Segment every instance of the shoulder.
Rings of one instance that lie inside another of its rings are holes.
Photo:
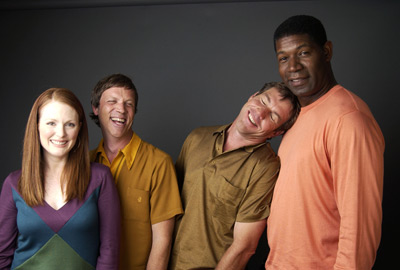
[[[190,132],[189,136],[198,135],[211,135],[215,133],[216,132],[220,132],[225,129],[223,128],[226,126],[217,125],[219,126],[203,126],[196,128]]]
[[[195,141],[199,142],[204,140],[208,140],[208,139],[213,137],[214,134],[218,132],[222,132],[227,126],[223,126],[219,125],[220,126],[203,126],[196,128],[190,132],[185,141],[186,141],[186,143],[193,141]]]
[[[139,150],[141,154],[141,156],[145,157],[145,156],[150,158],[153,159],[155,160],[153,161],[166,160],[171,160],[172,162],[172,159],[169,154],[157,147],[145,141],[142,141],[142,144]]]
[[[278,157],[274,150],[273,149],[270,142],[266,140],[265,144],[260,145],[256,146],[249,146],[244,148],[244,150],[248,152],[252,152],[252,157],[257,159],[264,160],[270,160],[272,161],[278,159]]]
[[[18,185],[18,181],[20,177],[21,173],[21,170],[17,170],[10,173],[6,178],[3,183],[3,187],[7,186],[11,186],[12,188],[16,189]]]
[[[211,143],[215,140],[217,136],[214,136],[218,133],[222,133],[224,129],[225,126],[202,126],[197,128],[196,128],[189,133],[185,139],[181,150],[181,154],[186,152],[189,151],[198,151],[195,149],[204,149],[204,147],[209,147]]]
[[[106,166],[102,164],[94,162],[91,162],[91,168],[90,185],[92,186],[96,186],[100,185],[106,181],[110,181],[108,180],[113,178],[112,177],[109,167]]]
[[[257,160],[257,165],[264,170],[275,170],[279,169],[280,165],[280,159],[273,149],[272,148],[270,142],[267,142],[266,144],[258,148],[254,151],[254,156]]]
[[[18,187],[18,181],[21,174],[20,170],[11,173],[7,176],[3,183],[1,187],[1,193],[0,200],[3,205],[6,201],[11,202],[13,197],[13,192],[15,192],[19,194]]]
[[[362,99],[352,92],[338,85],[333,88],[318,101],[314,104],[309,105],[310,107],[305,107],[304,111],[297,120],[302,119],[304,124],[318,126],[323,126],[325,130],[333,129],[330,131],[338,131],[339,126],[346,125],[351,129],[356,129],[364,125],[372,125],[375,129],[377,126],[375,119],[366,103]]]
[[[109,167],[105,166],[105,165],[94,162],[91,162],[91,172],[89,184],[87,188],[87,196],[89,196],[93,192],[97,190],[102,190],[107,189],[111,186],[114,185],[114,181],[111,173]]]
[[[323,104],[330,106],[331,110],[336,111],[336,113],[344,115],[348,113],[357,112],[361,113],[368,116],[372,116],[372,115],[368,106],[363,100],[354,93],[350,91],[339,85],[332,89],[332,92],[329,97],[327,104]]]
[[[104,174],[109,172],[110,170],[108,169],[110,168],[105,165],[99,163],[93,162],[91,162],[91,173],[94,174]]]
[[[377,124],[375,119],[367,104],[359,97],[354,93],[340,86],[339,85],[335,92],[332,96],[331,108],[337,112],[336,114],[332,114],[334,121],[336,115],[338,123],[349,123],[348,128],[352,128],[357,129],[361,127],[370,126],[377,128]]]
[[[278,158],[277,155],[273,149],[270,142],[268,140],[261,148],[260,146],[261,151],[259,151],[261,155],[265,156],[265,158],[270,159],[276,159]]]

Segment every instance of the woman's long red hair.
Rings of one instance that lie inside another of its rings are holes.
[[[63,88],[50,88],[42,93],[35,101],[31,110],[26,127],[24,139],[21,175],[18,183],[18,187],[21,194],[26,203],[31,207],[43,204],[45,191],[44,182],[44,161],[40,141],[38,127],[40,109],[45,105],[51,101],[56,101],[64,103],[75,109],[78,115],[81,125],[77,140],[70,152],[61,177],[61,186],[65,188],[66,200],[68,201],[74,198],[83,199],[90,179],[90,165],[88,139],[88,129],[84,110],[79,100],[70,90]]]

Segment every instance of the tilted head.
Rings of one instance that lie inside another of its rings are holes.
[[[240,134],[240,137],[245,139],[253,144],[260,143],[270,138],[283,134],[286,130],[292,126],[297,116],[300,109],[297,99],[291,92],[290,90],[285,87],[283,83],[272,82],[264,85],[263,88],[251,96],[243,106],[239,114],[232,124],[229,131],[236,131],[231,134]]]
[[[122,74],[112,74],[100,80],[96,85],[92,91],[91,96],[91,104],[93,108],[98,108],[102,94],[108,89],[114,87],[120,87],[129,90],[133,91],[135,101],[134,102],[134,112],[136,115],[138,104],[138,95],[137,90],[134,84],[130,78]],[[100,127],[99,117],[92,112],[90,115],[91,119]]]
[[[292,109],[290,113],[289,119],[280,126],[274,131],[279,132],[283,132],[280,134],[284,134],[287,130],[291,128],[295,122],[300,112],[301,107],[297,98],[284,83],[280,82],[268,82],[255,94],[258,95],[272,88],[276,88],[280,94],[280,100],[289,100],[292,106]]]

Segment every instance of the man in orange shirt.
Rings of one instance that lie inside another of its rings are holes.
[[[274,192],[267,229],[270,252],[265,266],[267,270],[282,269],[371,269],[374,263],[381,235],[383,179],[383,165],[384,139],[380,129],[368,107],[360,98],[337,83],[330,64],[332,56],[332,43],[328,40],[323,26],[319,20],[310,16],[300,15],[291,17],[282,23],[275,31],[274,40],[280,75],[283,81],[298,98],[302,107],[301,112],[296,122],[283,138],[278,153],[281,159],[281,169]]]
[[[91,152],[91,160],[109,166],[119,193],[121,204],[122,228],[120,258],[119,269],[139,270],[152,269],[159,270],[166,269],[168,263],[175,220],[175,216],[183,213],[173,162],[169,155],[141,139],[132,129],[133,120],[136,114],[138,101],[138,96],[136,88],[130,78],[121,74],[113,74],[99,81],[92,92],[91,101],[93,112],[90,117],[101,127],[103,138],[96,149]]]

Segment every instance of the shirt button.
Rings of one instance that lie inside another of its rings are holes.
[[[138,203],[141,203],[142,199],[142,197],[140,195],[137,199]]]

